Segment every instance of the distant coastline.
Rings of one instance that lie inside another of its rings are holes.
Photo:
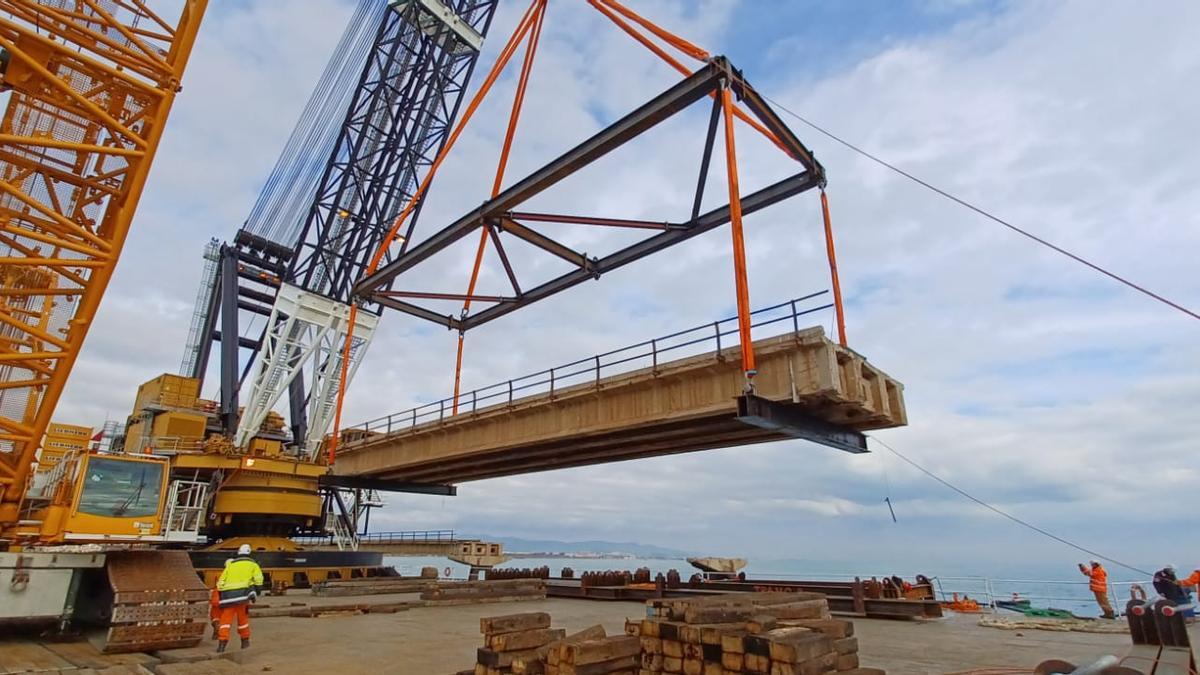
[[[656,555],[643,555],[621,552],[551,552],[540,551],[526,552],[519,552],[505,551],[506,555],[512,559],[601,559],[624,560],[640,559],[659,560],[669,560],[680,559],[676,556]]]

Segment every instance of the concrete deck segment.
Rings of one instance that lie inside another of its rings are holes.
[[[781,430],[751,425],[737,418],[737,400],[745,387],[737,346],[516,400],[389,433],[348,434],[333,470],[337,474],[441,484],[793,438]],[[868,363],[862,356],[829,340],[821,327],[813,327],[754,342],[759,371],[755,381],[757,397],[784,404],[786,409],[838,429],[860,431],[906,425],[902,385]]]

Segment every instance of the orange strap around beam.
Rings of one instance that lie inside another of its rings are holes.
[[[588,0],[589,4],[621,29],[686,77],[692,75],[692,71],[616,14],[609,6],[614,0]],[[784,144],[767,128],[740,108],[734,106],[733,115],[752,127],[788,155],[793,155]],[[655,25],[626,8],[621,7],[621,13],[634,16],[640,24],[653,26]],[[673,38],[706,55],[701,60],[707,60],[708,53],[677,37]],[[668,32],[655,26],[654,32],[674,36]],[[673,43],[668,43],[691,56],[689,51]],[[716,97],[715,92],[709,96]]]
[[[502,184],[525,95],[529,78],[536,53],[547,5],[546,0],[541,0],[534,16],[534,25],[530,33],[522,68],[518,81],[504,141],[500,155],[491,193],[492,198],[499,194]],[[466,295],[461,312],[464,317],[468,314],[471,306],[471,299],[475,292],[489,238],[489,230],[482,226]],[[457,343],[452,405],[452,414],[457,414],[460,395],[465,334],[460,332]]]
[[[837,266],[833,233],[829,208],[825,189],[821,187],[820,196],[824,225],[828,261],[830,269],[835,308],[835,312],[838,329],[839,342],[841,346],[846,347],[847,343],[843,303]]]
[[[681,52],[696,60],[703,62],[710,58],[709,52],[686,40],[666,30],[619,3],[617,0],[599,0],[607,6],[640,25]]]
[[[389,248],[399,237],[399,231],[427,190],[435,174],[499,76],[532,26],[533,13],[544,0],[533,0],[507,42],[485,80],[468,105],[460,119],[431,165],[428,172],[408,202],[397,217],[367,266],[366,275],[373,273],[378,267]],[[341,416],[343,412],[353,341],[353,328],[356,324],[358,304],[354,301],[350,306],[347,335],[343,346],[338,396],[336,402],[332,433],[328,448],[328,461],[331,466],[336,459],[336,452],[339,441]]]
[[[733,105],[732,96],[728,86],[723,84],[720,91],[723,113],[730,212],[739,334],[741,347],[742,365],[748,388],[756,372],[755,358],[751,334],[751,311],[748,288],[748,280],[737,169],[733,119]]]

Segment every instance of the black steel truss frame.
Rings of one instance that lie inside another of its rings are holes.
[[[802,166],[802,170],[765,188],[741,197],[742,213],[747,215],[825,183],[824,168],[724,56],[717,56],[687,78],[416,245],[405,250],[354,286],[354,295],[362,302],[378,304],[464,332],[521,308],[730,222],[729,204],[702,214],[700,209],[721,113],[720,92],[727,86],[774,136],[785,152]],[[527,213],[515,210],[530,199],[707,96],[714,98],[690,217],[677,223],[581,216]],[[391,290],[397,278],[481,227],[487,229],[513,288],[513,296],[473,296],[471,300],[495,303],[475,314],[455,317],[406,301],[415,298],[448,299],[464,297],[446,293],[423,293]],[[653,236],[602,257],[589,257],[531,228],[527,222],[552,222],[656,230]],[[576,268],[534,288],[522,290],[498,234],[503,232],[571,263]]]
[[[451,29],[439,22],[422,21],[420,2],[408,2],[386,13],[346,114],[345,120],[304,224],[285,280],[302,289],[348,303],[354,283],[361,277],[403,206],[407,203],[447,139],[478,58],[478,52],[458,41]],[[486,37],[498,0],[451,0],[444,3],[481,36]],[[419,202],[409,218],[404,241],[408,241],[420,211]]]
[[[220,342],[220,416],[223,432],[232,437],[238,421],[239,391],[266,337],[266,320],[257,336],[241,336],[246,312],[269,319],[279,285],[284,282],[344,302],[400,210],[446,141],[478,58],[478,51],[464,47],[444,24],[419,19],[420,3],[411,1],[385,13],[301,231],[294,246],[268,241],[243,229],[222,249],[217,281],[209,298],[199,356],[190,375],[203,381],[214,347]],[[481,37],[486,37],[498,0],[452,0],[446,4]],[[301,373],[293,382],[289,395],[293,438],[305,438],[305,383]],[[409,236],[421,209],[419,203],[408,223]]]

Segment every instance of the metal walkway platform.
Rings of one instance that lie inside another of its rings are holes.
[[[866,452],[864,431],[906,424],[902,385],[868,363],[863,357],[830,341],[820,327],[799,329],[799,317],[814,310],[797,310],[797,301],[767,309],[791,311],[783,316],[761,321],[758,326],[791,322],[793,331],[754,342],[759,368],[754,396],[744,395],[738,345],[663,362],[664,351],[722,343],[723,321],[557,368],[535,376],[546,390],[517,399],[513,394],[530,385],[519,379],[465,395],[457,416],[445,400],[347,429],[334,470],[335,474],[434,484],[445,484],[678,453],[797,438],[802,438],[850,452]],[[646,367],[605,377],[603,369],[619,364],[635,364],[640,358],[650,362]],[[696,331],[707,331],[707,337],[696,337]],[[637,346],[646,352],[631,355]]]

